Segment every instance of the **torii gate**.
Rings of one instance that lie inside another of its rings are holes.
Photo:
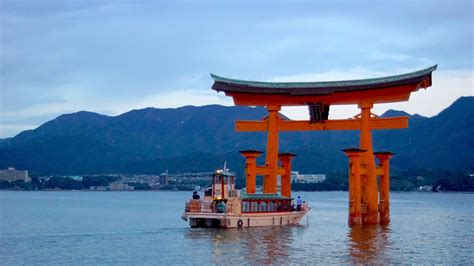
[[[388,152],[374,153],[380,162],[380,166],[375,165],[372,144],[371,130],[408,128],[408,117],[381,118],[371,113],[371,109],[374,104],[407,101],[411,93],[421,88],[431,87],[432,81],[431,76],[437,65],[415,72],[399,75],[372,79],[320,82],[261,82],[230,79],[211,74],[214,81],[212,89],[225,92],[226,95],[232,97],[235,105],[248,106],[264,106],[270,114],[261,121],[236,121],[236,130],[240,132],[261,131],[267,131],[267,142],[265,166],[256,166],[256,159],[262,152],[250,150],[240,152],[246,157],[247,193],[255,193],[255,183],[256,175],[264,175],[263,193],[277,193],[277,175],[281,175],[281,196],[291,197],[291,160],[294,154],[278,154],[278,132],[284,131],[331,130],[360,130],[360,147],[343,150],[349,158],[349,224],[365,224],[388,223],[390,219],[389,214],[389,163],[392,153]],[[309,106],[310,121],[286,121],[281,119],[278,114],[282,106]],[[347,105],[356,103],[361,110],[360,114],[351,119],[332,120],[328,119],[330,105]],[[380,176],[379,192],[377,184],[377,176]],[[281,167],[277,166],[280,159]]]

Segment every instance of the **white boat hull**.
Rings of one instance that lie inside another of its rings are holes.
[[[187,212],[183,214],[183,219],[189,221],[190,227],[206,227],[231,228],[248,227],[271,226],[280,226],[294,224],[298,224],[300,221],[306,214],[310,210],[301,210],[303,211],[285,212],[261,213],[246,213],[242,214],[222,213]]]

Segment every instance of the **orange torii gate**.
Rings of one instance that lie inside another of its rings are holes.
[[[400,75],[372,79],[320,82],[264,82],[248,81],[225,78],[210,74],[215,81],[212,88],[217,91],[223,91],[227,96],[231,96],[236,105],[251,106],[264,106],[270,114],[261,121],[236,121],[236,130],[240,132],[261,131],[267,131],[267,144],[265,166],[256,166],[256,158],[262,153],[254,150],[241,151],[242,155],[246,157],[247,193],[255,193],[255,183],[256,175],[264,175],[264,193],[277,193],[277,175],[281,175],[281,196],[291,197],[291,185],[290,181],[291,161],[294,154],[278,154],[278,132],[284,131],[331,130],[360,130],[360,147],[343,150],[349,158],[349,224],[366,224],[385,223],[389,222],[389,160],[393,154],[388,152],[374,153],[380,162],[380,166],[375,165],[372,141],[371,130],[408,128],[408,117],[380,118],[370,112],[374,104],[407,101],[411,93],[421,88],[430,87],[432,83],[431,76],[437,65],[428,68],[414,72]],[[361,113],[352,119],[328,120],[330,105],[346,105],[355,103],[361,109]],[[306,121],[292,121],[281,119],[278,113],[282,106],[305,106],[309,106],[310,120]],[[381,177],[378,191],[377,176]],[[280,160],[281,167],[277,164]]]

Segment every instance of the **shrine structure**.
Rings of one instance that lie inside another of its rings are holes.
[[[418,90],[432,86],[432,72],[436,70],[437,64],[425,69],[405,74],[371,79],[319,82],[262,82],[231,79],[211,74],[214,81],[212,88],[233,98],[235,105],[246,106],[261,106],[267,109],[269,115],[260,121],[236,121],[236,130],[240,132],[252,132],[256,131],[267,132],[267,144],[265,158],[265,165],[257,166],[256,159],[262,152],[249,150],[241,152],[246,159],[247,194],[255,193],[256,175],[264,176],[263,193],[273,194],[277,193],[277,176],[281,175],[281,196],[291,197],[291,160],[296,155],[288,153],[279,154],[278,145],[279,131],[337,130],[360,130],[360,147],[343,150],[349,159],[349,224],[367,224],[386,223],[390,222],[389,199],[389,161],[393,154],[389,152],[373,152],[371,130],[408,128],[408,117],[399,117],[381,118],[371,112],[374,104],[408,101],[411,93]],[[310,119],[306,121],[283,120],[279,115],[282,106],[308,106]],[[333,120],[329,119],[329,110],[331,105],[352,105],[357,105],[361,112],[352,118]],[[376,166],[374,156],[380,161]],[[377,183],[377,176],[381,178]]]

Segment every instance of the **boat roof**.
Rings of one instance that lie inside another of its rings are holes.
[[[214,175],[225,176],[234,176],[235,178],[236,174],[234,172],[222,171],[219,170],[215,172]]]
[[[244,191],[241,191],[241,198],[244,199],[290,199],[287,197],[281,196],[280,194],[276,193],[272,194],[268,193],[262,193],[248,194]]]

